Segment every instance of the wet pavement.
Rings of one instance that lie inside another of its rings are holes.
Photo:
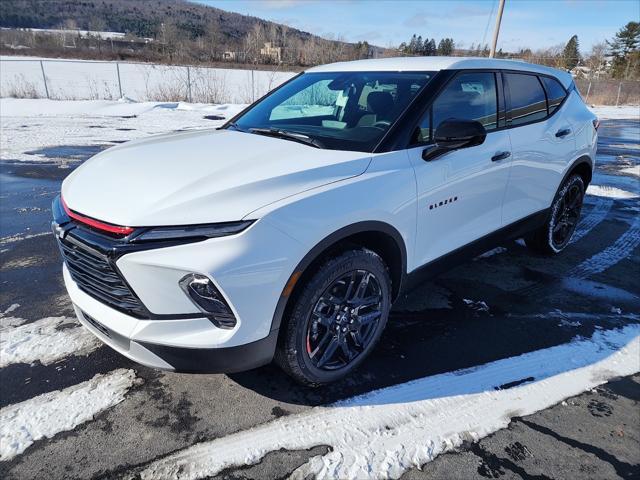
[[[590,337],[594,332],[640,322],[640,283],[639,178],[622,170],[640,163],[640,122],[636,120],[611,120],[602,122],[597,169],[592,184],[629,192],[633,198],[619,198],[604,188],[586,197],[578,239],[562,254],[552,258],[535,255],[518,242],[509,242],[496,251],[466,263],[417,288],[395,304],[387,329],[374,353],[356,373],[342,382],[317,390],[301,388],[273,366],[233,375],[190,375],[160,372],[136,365],[104,346],[85,356],[70,356],[52,365],[12,364],[0,370],[0,406],[10,405],[53,390],[66,388],[117,368],[132,368],[143,382],[128,393],[126,400],[71,431],[36,443],[14,459],[0,464],[1,478],[56,478],[125,477],[154,459],[206,439],[216,438],[319,405],[409,380],[478,365],[569,342],[577,336]],[[512,421],[510,427],[455,453],[446,454],[420,469],[406,471],[405,478],[639,478],[640,455],[639,380],[637,376],[612,383],[530,417]],[[42,165],[3,161],[0,165],[0,261],[0,311],[19,303],[11,315],[30,322],[50,316],[74,315],[62,284],[57,248],[49,230],[51,200],[59,190],[62,179],[87,156],[99,151],[65,145],[43,148],[36,154],[69,160]],[[221,478],[269,478],[285,476],[325,447],[308,451],[271,453],[259,465],[222,472]]]

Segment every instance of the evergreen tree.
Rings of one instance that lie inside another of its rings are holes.
[[[427,51],[426,55],[433,56],[437,55],[437,50],[436,43],[434,38],[431,38],[428,43]]]
[[[640,76],[640,23],[636,22],[630,22],[618,31],[612,41],[607,41],[610,53],[613,57],[612,72],[612,76],[616,78],[628,78]]]
[[[413,54],[416,52],[417,42],[417,38],[416,34],[414,34],[411,39],[408,46],[408,53]]]
[[[416,41],[415,51],[414,53],[418,54],[422,54],[423,52],[423,43],[422,36],[418,36],[417,40]]]
[[[579,43],[577,35],[573,35],[567,43],[564,49],[562,54],[564,62],[564,65],[567,70],[571,70],[576,67],[579,63],[581,59],[579,48]]]

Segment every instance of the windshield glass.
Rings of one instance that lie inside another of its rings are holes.
[[[302,74],[255,105],[228,127],[247,132],[278,137],[311,145],[321,148],[371,152],[411,101],[433,76],[433,72],[319,72]]]

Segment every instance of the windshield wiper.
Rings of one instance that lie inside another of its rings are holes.
[[[252,133],[279,138],[295,141],[301,143],[318,148],[324,148],[324,145],[319,141],[305,134],[296,132],[291,132],[274,128],[251,128],[247,130]]]

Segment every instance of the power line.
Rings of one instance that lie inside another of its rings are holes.
[[[482,40],[481,45],[484,46],[486,41],[486,38],[490,24],[495,8],[497,0],[492,1],[492,5],[490,13],[487,19],[487,21],[484,32]]]

